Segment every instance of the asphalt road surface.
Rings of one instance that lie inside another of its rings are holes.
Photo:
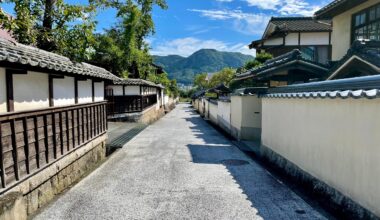
[[[194,112],[189,105],[181,104],[174,110],[157,122],[147,128],[114,154],[99,168],[61,196],[38,214],[35,219],[162,219],[276,219],[326,219],[323,215],[270,174],[267,170],[248,157]]]

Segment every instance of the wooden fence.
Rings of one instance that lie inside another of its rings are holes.
[[[106,113],[106,102],[95,102],[97,103],[82,104],[66,107],[58,107],[40,110],[11,113],[0,115],[0,176],[2,192],[3,192],[25,179],[72,151],[106,132],[107,128]]]
[[[109,102],[108,109],[108,114],[111,115],[117,114],[130,113],[141,112],[157,103],[157,98],[156,94],[152,95],[148,95],[144,96],[139,95],[127,96],[114,96],[112,97],[112,101]]]

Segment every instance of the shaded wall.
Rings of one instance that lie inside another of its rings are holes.
[[[66,77],[62,79],[53,79],[53,86],[54,102],[54,106],[63,106],[68,105],[75,104],[75,81],[74,77]]]
[[[140,86],[126,86],[125,89],[125,94],[128,95],[140,95]]]
[[[94,84],[95,90],[94,88],[95,94],[94,100],[97,101],[104,101],[104,95],[105,95],[104,93],[105,89],[104,91],[105,86],[104,85],[104,81],[100,82],[95,82]]]
[[[17,111],[45,108],[49,107],[49,83],[48,74],[29,71],[27,74],[17,74],[13,75],[14,100],[14,110]]]
[[[231,133],[236,139],[241,140],[261,140],[261,122],[262,112],[261,99],[255,95],[253,96],[231,96]]]
[[[218,104],[218,125],[224,130],[229,133],[230,133],[231,127],[231,103],[228,101],[220,101],[219,99]]]
[[[218,125],[218,105],[216,103],[212,102],[209,101],[209,120],[216,125]]]
[[[91,80],[87,80],[85,81],[78,81],[78,103],[87,103],[92,102],[92,82]]]
[[[380,99],[334,99],[264,98],[262,102],[263,115],[262,120],[262,147],[279,155],[299,168],[314,177],[376,214],[380,217],[380,134]],[[274,161],[278,161],[278,158],[270,158]],[[286,166],[284,162],[281,166]]]

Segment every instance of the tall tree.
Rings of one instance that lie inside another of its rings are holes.
[[[99,2],[91,0],[87,5],[78,5],[68,4],[61,0],[5,0],[4,3],[14,3],[14,8],[15,16],[13,17],[7,14],[3,11],[0,11],[0,23],[2,27],[10,31],[18,42],[29,45],[33,45],[45,50],[60,53],[63,55],[68,56],[75,60],[82,60],[86,58],[88,49],[93,40],[93,32],[95,28],[95,23],[94,16]]]
[[[196,88],[197,86],[197,89],[204,89],[209,88],[207,77],[208,75],[207,73],[203,73],[201,74],[197,74],[194,79],[194,83],[193,83]]]
[[[216,73],[213,75],[212,76],[209,82],[209,87],[211,88],[216,86],[220,84],[225,84],[223,85],[229,86],[230,83],[234,77],[236,72],[234,69],[230,68],[225,68],[220,71]]]
[[[106,33],[101,36],[97,36],[97,38],[100,42],[105,41],[113,46],[108,47],[104,47],[100,44],[96,44],[95,49],[95,53],[93,58],[94,62],[100,61],[101,62],[106,61],[106,63],[101,63],[99,64],[105,67],[111,65],[111,69],[117,70],[116,74],[133,78],[140,78],[147,79],[150,73],[154,72],[154,68],[151,66],[153,59],[149,53],[149,45],[145,42],[145,38],[154,32],[154,25],[151,13],[154,5],[157,5],[163,9],[167,8],[165,0],[127,0],[124,2],[114,2],[110,5],[118,10],[117,16],[119,20],[116,26],[106,31]],[[108,58],[114,59],[118,59],[118,61],[112,61]],[[119,54],[121,52],[120,56],[114,56],[115,54]]]

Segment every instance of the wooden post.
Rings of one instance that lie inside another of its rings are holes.
[[[85,115],[84,117],[85,108],[82,108],[81,111],[81,115],[82,123],[81,127],[82,133],[82,143],[86,142],[85,141],[85,125],[84,127],[85,118],[84,120]]]
[[[49,95],[49,107],[53,107],[54,105],[54,93],[53,82],[54,84],[53,79],[54,79],[53,76],[49,75],[48,78]]]
[[[52,124],[53,140],[53,147],[54,155],[54,159],[57,159],[57,147],[56,132],[56,124],[55,113],[53,113],[52,116]]]
[[[25,160],[27,174],[30,174],[30,169],[29,152],[29,147],[28,132],[27,123],[27,119],[25,116],[23,119],[23,128],[24,144]]]
[[[65,154],[64,149],[63,131],[63,115],[62,117],[63,112],[59,112],[59,127],[60,131],[59,133],[60,141],[61,155],[64,155]]]
[[[95,102],[95,81],[94,80],[90,80],[92,81],[92,102]]]
[[[10,121],[11,128],[11,132],[12,148],[12,153],[14,165],[14,171],[15,177],[17,181],[20,179],[19,172],[18,156],[17,147],[16,137],[15,126],[15,119],[14,119]]]
[[[3,147],[2,136],[2,125],[0,121],[0,163],[1,175],[0,173],[2,187],[5,188],[6,186],[5,174],[4,163]]]
[[[14,102],[13,85],[13,76],[9,69],[8,71],[7,69],[6,74],[6,86],[7,104],[7,111],[9,112],[13,112],[14,110]]]
[[[75,77],[74,82],[75,97],[75,104],[78,104],[78,81],[77,77]]]
[[[69,135],[70,137],[69,124],[69,111],[66,111],[66,139],[67,147],[67,151],[70,151],[70,140]]]
[[[40,168],[40,147],[39,142],[38,125],[38,120],[37,116],[33,118],[34,122],[34,126],[35,142],[36,156],[36,160],[37,168]]]
[[[72,120],[71,118],[72,132],[72,140],[73,148],[77,147],[76,146],[75,135],[75,128],[74,124],[75,126],[75,121],[74,114],[75,110],[72,110],[71,112]],[[79,138],[79,134],[78,132],[78,136]]]
[[[47,115],[45,115],[43,116],[44,128],[44,138],[45,136],[44,140],[45,150],[46,162],[48,165],[49,161],[49,153],[48,136],[48,130]]]

